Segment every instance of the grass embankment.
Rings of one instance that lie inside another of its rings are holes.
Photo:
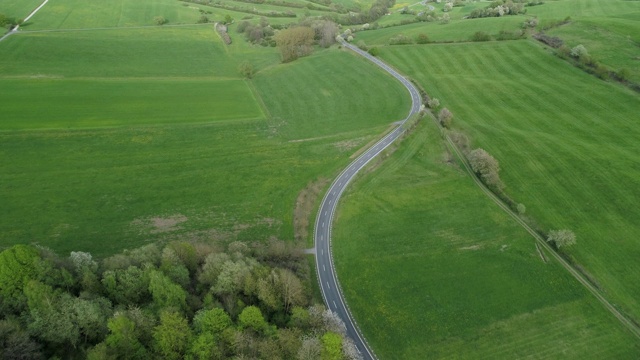
[[[640,110],[639,95],[617,85],[601,81],[544,52],[540,47],[529,41],[457,45],[414,46],[382,51],[382,57],[421,83],[432,96],[445,99],[444,103],[456,116],[456,125],[473,138],[475,146],[483,147],[500,161],[503,179],[507,186],[507,191],[516,201],[526,205],[528,214],[544,229],[572,228],[578,238],[579,244],[567,251],[597,279],[609,298],[636,319],[640,317],[640,306],[635,299],[640,298],[640,289],[634,285],[640,274],[640,268],[636,260],[640,254],[636,241],[640,236],[640,213],[634,203],[640,191],[640,169],[632,165],[640,148],[636,140],[640,135],[640,127],[633,122]]]
[[[554,357],[561,353],[563,358],[634,358],[640,353],[639,343],[617,321],[556,262],[544,263],[537,252],[533,239],[506,214],[487,199],[447,151],[434,124],[427,117],[377,171],[358,180],[342,202],[334,231],[333,245],[337,270],[350,307],[369,342],[379,357],[387,359]]]
[[[390,122],[405,115],[407,101],[392,78],[379,74],[368,80],[379,94],[376,98],[355,90],[354,73],[366,77],[366,70],[347,53],[334,48],[292,64],[280,65],[276,49],[250,46],[238,36],[230,47],[223,44],[211,25],[174,28],[123,29],[22,33],[9,38],[0,45],[6,54],[0,61],[0,96],[8,102],[0,126],[0,182],[4,185],[0,195],[0,247],[36,241],[61,253],[82,250],[101,257],[151,241],[181,238],[198,238],[225,241],[230,240],[293,239],[293,209],[298,193],[312,180],[336,173],[356,148],[368,142]],[[242,79],[236,64],[248,60],[257,72],[255,81]],[[341,118],[324,121],[326,104],[341,110]],[[327,71],[317,83],[305,73],[321,66]],[[84,25],[95,28],[110,17],[105,15]],[[42,9],[42,21],[59,15]],[[369,109],[365,112],[347,105],[351,101]],[[293,103],[295,108],[282,110],[282,103]],[[328,137],[312,140],[320,132]],[[316,119],[323,127],[306,122]],[[294,138],[308,141],[288,142]]]

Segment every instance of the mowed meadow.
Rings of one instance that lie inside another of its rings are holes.
[[[532,237],[483,194],[442,141],[439,130],[431,118],[425,117],[418,127],[376,171],[360,177],[342,200],[333,235],[335,263],[347,301],[367,340],[381,359],[502,359],[525,358],[600,359],[608,358],[625,359],[637,357],[640,352],[640,342],[625,328],[565,270],[546,253],[543,260]]]
[[[539,14],[540,23],[571,17],[571,22],[549,32],[560,35],[580,32],[590,21],[598,24],[593,33],[581,32],[582,39],[566,36],[571,47],[587,39],[600,46],[591,45],[593,56],[616,71],[622,63],[609,62],[605,55],[635,64],[628,54],[637,54],[637,46],[607,43],[607,39],[624,37],[620,24],[629,24],[631,40],[638,32],[638,2],[564,0],[528,8],[527,15],[480,19],[461,19],[466,7],[454,9],[450,24],[422,23],[358,32],[355,39],[379,48],[379,57],[421,85],[431,97],[435,97],[454,114],[453,129],[470,137],[472,148],[483,147],[499,161],[507,195],[526,206],[525,217],[541,230],[570,229],[577,235],[577,245],[564,250],[599,289],[625,315],[637,322],[640,317],[639,257],[640,213],[635,204],[640,196],[640,168],[638,164],[640,95],[615,81],[602,81],[552,54],[550,49],[530,38],[510,41],[469,42],[474,31],[483,31],[495,37],[501,30],[516,31],[529,16]],[[553,261],[545,263],[537,252],[533,240],[481,195],[459,167],[452,167],[446,149],[419,144],[430,141],[441,143],[439,136],[413,135],[424,140],[409,140],[372,175],[361,178],[345,200],[333,236],[336,264],[351,309],[372,346],[384,358],[466,358],[638,358],[640,343]],[[438,44],[388,46],[390,38],[402,33],[412,39],[423,32]],[[397,321],[412,324],[404,329]],[[606,32],[604,25],[617,23]]]
[[[154,241],[193,239],[227,242],[235,240],[262,241],[272,238],[293,239],[293,211],[298,194],[316,179],[330,177],[349,161],[349,156],[408,113],[409,102],[399,84],[382,73],[373,74],[368,83],[377,95],[353,91],[353,81],[372,72],[374,67],[335,47],[290,64],[282,64],[276,49],[250,45],[232,31],[233,44],[225,46],[211,24],[173,27],[150,26],[130,28],[112,17],[135,18],[139,10],[123,7],[122,13],[99,12],[95,20],[82,14],[92,5],[67,0],[48,4],[21,31],[0,43],[0,92],[4,114],[0,122],[0,247],[7,247],[17,243],[39,243],[63,254],[80,249],[102,257]],[[237,66],[245,60],[257,71],[253,79],[243,79]],[[62,21],[60,8],[68,8],[68,19],[78,16],[75,22]],[[324,71],[323,78],[309,77],[308,71]],[[182,11],[188,8],[174,1],[165,3]]]

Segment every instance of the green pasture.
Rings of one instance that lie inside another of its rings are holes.
[[[273,124],[285,139],[299,139],[316,137],[357,130],[379,125],[388,125],[407,116],[410,106],[410,100],[407,90],[393,78],[347,50],[331,50],[320,52],[308,58],[302,58],[292,63],[275,66],[258,73],[253,81],[267,106]]]
[[[420,34],[426,34],[432,42],[467,42],[473,34],[479,31],[484,31],[494,36],[501,31],[515,32],[521,30],[521,25],[527,17],[523,16],[508,16],[510,17],[494,18],[472,19],[453,21],[448,24],[444,24],[437,22],[424,22],[373,30],[361,31],[356,33],[355,41],[363,41],[368,45],[386,45],[392,37],[399,34],[403,34],[415,40],[416,36]]]
[[[170,124],[206,122],[240,119],[263,119],[264,115],[251,90],[243,80],[143,80],[139,79],[113,80],[23,79],[1,80],[0,97],[6,101],[0,123],[0,130],[97,127],[110,126],[128,126],[148,124]]]
[[[237,68],[237,64],[231,61],[220,38],[214,31],[212,25],[183,28],[123,29],[83,31],[29,33],[14,35],[3,41],[2,46],[5,55],[0,60],[0,76],[25,77],[79,77],[102,78],[145,77],[195,77],[240,78]]]
[[[637,165],[637,155],[640,150],[640,125],[635,121],[640,110],[640,95],[619,85],[602,81],[547,53],[535,41],[520,41],[420,46],[386,47],[381,50],[381,57],[420,83],[430,95],[439,98],[454,114],[454,126],[473,138],[473,147],[483,147],[500,162],[507,193],[516,201],[525,205],[528,213],[545,230],[569,228],[577,234],[578,244],[567,250],[596,280],[609,299],[635,318],[640,318],[640,289],[636,286],[640,273],[639,258],[640,214],[636,202],[640,195],[640,169]]]
[[[335,262],[344,293],[355,318],[376,355],[383,359],[467,359],[560,358],[567,359],[600,358],[636,358],[640,353],[640,343],[555,261],[544,263],[536,249],[534,239],[485,196],[448,152],[434,123],[427,116],[418,127],[381,166],[356,181],[341,202],[333,233]]]
[[[117,27],[146,26],[155,25],[154,17],[161,16],[168,20],[168,24],[194,24],[201,15],[195,7],[181,6],[181,2],[174,0],[161,0],[147,1],[125,0],[84,1],[78,0],[57,0],[48,2],[26,25],[23,30],[58,29],[71,29]]]
[[[348,153],[335,144],[355,136],[369,139],[371,132],[360,132],[321,141],[299,142],[284,142],[271,136],[269,127],[262,121],[243,122],[69,130],[43,130],[0,132],[0,182],[4,185],[0,197],[0,246],[34,242],[50,247],[62,254],[72,251],[88,251],[98,256],[110,255],[126,248],[136,248],[148,242],[176,239],[198,239],[212,241],[230,241],[235,239],[258,241],[275,237],[288,240],[293,237],[292,212],[298,192],[317,176],[334,173],[348,161]]]
[[[12,17],[16,19],[24,19],[44,1],[38,0],[0,0],[0,14],[3,14],[9,17]]]
[[[565,41],[566,45],[570,48],[580,44],[584,45],[591,56],[614,71],[625,69],[630,73],[629,79],[637,83],[640,82],[640,4],[638,1],[638,10],[635,14],[635,19],[603,18],[593,18],[577,20],[567,25],[551,30],[549,34],[559,37]]]
[[[406,94],[397,82],[344,50],[328,49],[290,64],[281,64],[277,49],[250,45],[232,31],[233,45],[225,46],[210,25],[201,26],[95,30],[26,32],[12,36],[0,44],[5,55],[0,61],[0,96],[7,101],[0,125],[0,204],[0,248],[19,243],[37,242],[62,253],[81,249],[102,257],[154,241],[188,238],[224,241],[240,240],[259,241],[275,237],[289,240],[293,237],[293,210],[298,193],[317,177],[330,177],[349,161],[350,155],[385,130],[390,122],[403,118],[410,107]],[[247,60],[257,72],[254,80],[242,79],[236,66]],[[367,85],[378,94],[373,98],[365,91],[354,91],[354,84],[368,76]],[[318,70],[324,75],[318,81],[311,74]]]

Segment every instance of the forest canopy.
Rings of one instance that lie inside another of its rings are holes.
[[[27,359],[61,358],[122,359],[162,358],[167,359],[223,359],[227,358],[298,359],[354,359],[359,357],[351,341],[345,337],[345,328],[338,316],[318,304],[312,304],[308,263],[301,251],[284,242],[275,240],[265,244],[230,243],[225,249],[203,243],[173,242],[163,247],[152,244],[97,261],[87,252],[73,252],[67,257],[61,257],[46,248],[30,245],[17,245],[0,252],[0,357]]]

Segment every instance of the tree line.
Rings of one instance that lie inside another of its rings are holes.
[[[229,359],[358,359],[358,354],[353,344],[345,335],[345,327],[337,315],[312,301],[308,265],[301,251],[281,241],[249,245],[235,241],[223,249],[208,244],[177,241],[162,247],[152,244],[97,261],[87,252],[73,252],[67,257],[61,257],[47,248],[31,245],[17,245],[0,252],[0,357],[10,359],[76,358],[99,359]]]

